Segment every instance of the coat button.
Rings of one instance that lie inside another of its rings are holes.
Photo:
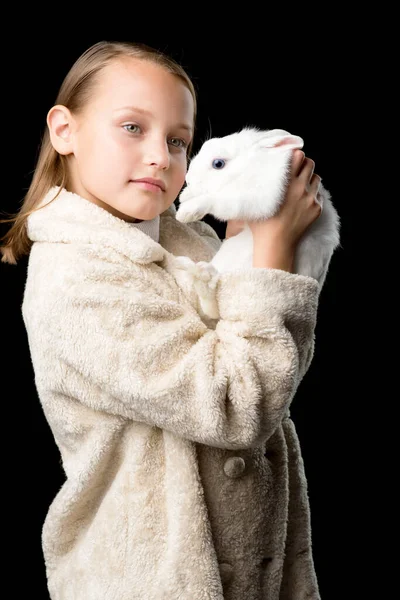
[[[261,566],[264,568],[268,567],[273,560],[273,557],[266,557],[262,559]]]
[[[243,472],[245,468],[245,462],[243,458],[239,457],[231,457],[226,460],[224,467],[224,471],[227,476],[233,478],[239,477]]]
[[[219,563],[220,574],[221,578],[221,582],[224,584],[228,583],[232,577],[233,571],[233,569],[231,565],[227,563]]]

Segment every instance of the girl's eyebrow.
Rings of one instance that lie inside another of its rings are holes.
[[[138,112],[142,114],[150,117],[154,116],[152,112],[138,107],[132,106],[124,106],[113,111],[117,112],[125,110],[129,110],[134,112]],[[192,127],[189,125],[185,123],[181,123],[176,125],[177,128],[182,129],[189,130],[187,131],[192,132]]]

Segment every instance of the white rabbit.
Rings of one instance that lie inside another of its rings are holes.
[[[284,196],[284,192],[289,179],[293,150],[304,146],[303,139],[281,129],[265,130],[246,127],[240,131],[220,138],[213,138],[206,141],[191,161],[186,177],[186,185],[179,197],[180,202],[176,215],[177,221],[188,222],[199,220],[208,214],[221,221],[236,219],[247,221],[265,219],[275,214]],[[177,266],[191,272],[204,314],[212,318],[220,318],[214,292],[219,274],[241,268],[252,268],[253,240],[250,228],[245,224],[244,231],[224,241],[210,263],[202,262],[195,263],[186,257],[178,257]],[[329,193],[321,184],[318,197],[324,207],[321,214],[306,231],[299,243],[295,255],[294,272],[315,278],[322,288],[333,252],[340,243],[339,231],[340,220]]]

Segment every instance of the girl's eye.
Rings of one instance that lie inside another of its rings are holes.
[[[133,124],[128,124],[123,126],[129,133],[137,133],[137,130],[141,128],[137,125]]]
[[[188,145],[188,143],[184,140],[180,138],[170,138],[169,143],[175,147],[179,148],[183,148],[185,149]],[[127,124],[122,127],[129,133],[135,134],[140,132],[141,130],[140,126],[139,126],[135,124]]]
[[[187,143],[185,140],[178,138],[171,138],[170,142],[173,146],[178,147],[186,148],[188,144]]]

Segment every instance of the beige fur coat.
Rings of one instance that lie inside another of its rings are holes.
[[[51,600],[316,600],[320,598],[313,564],[307,485],[297,435],[288,410],[298,386],[312,360],[319,289],[316,280],[278,270],[261,269],[239,270],[221,275],[216,292],[221,319],[207,325],[196,311],[196,299],[187,288],[181,271],[174,273],[174,256],[185,255],[196,261],[210,260],[222,243],[213,229],[204,222],[185,224],[176,221],[174,204],[161,215],[159,244],[141,231],[81,197],[63,190],[56,200],[28,217],[28,234],[32,243],[22,307],[39,399],[61,455],[66,480],[49,509],[43,528],[42,542]],[[53,188],[42,204],[54,197]]]

